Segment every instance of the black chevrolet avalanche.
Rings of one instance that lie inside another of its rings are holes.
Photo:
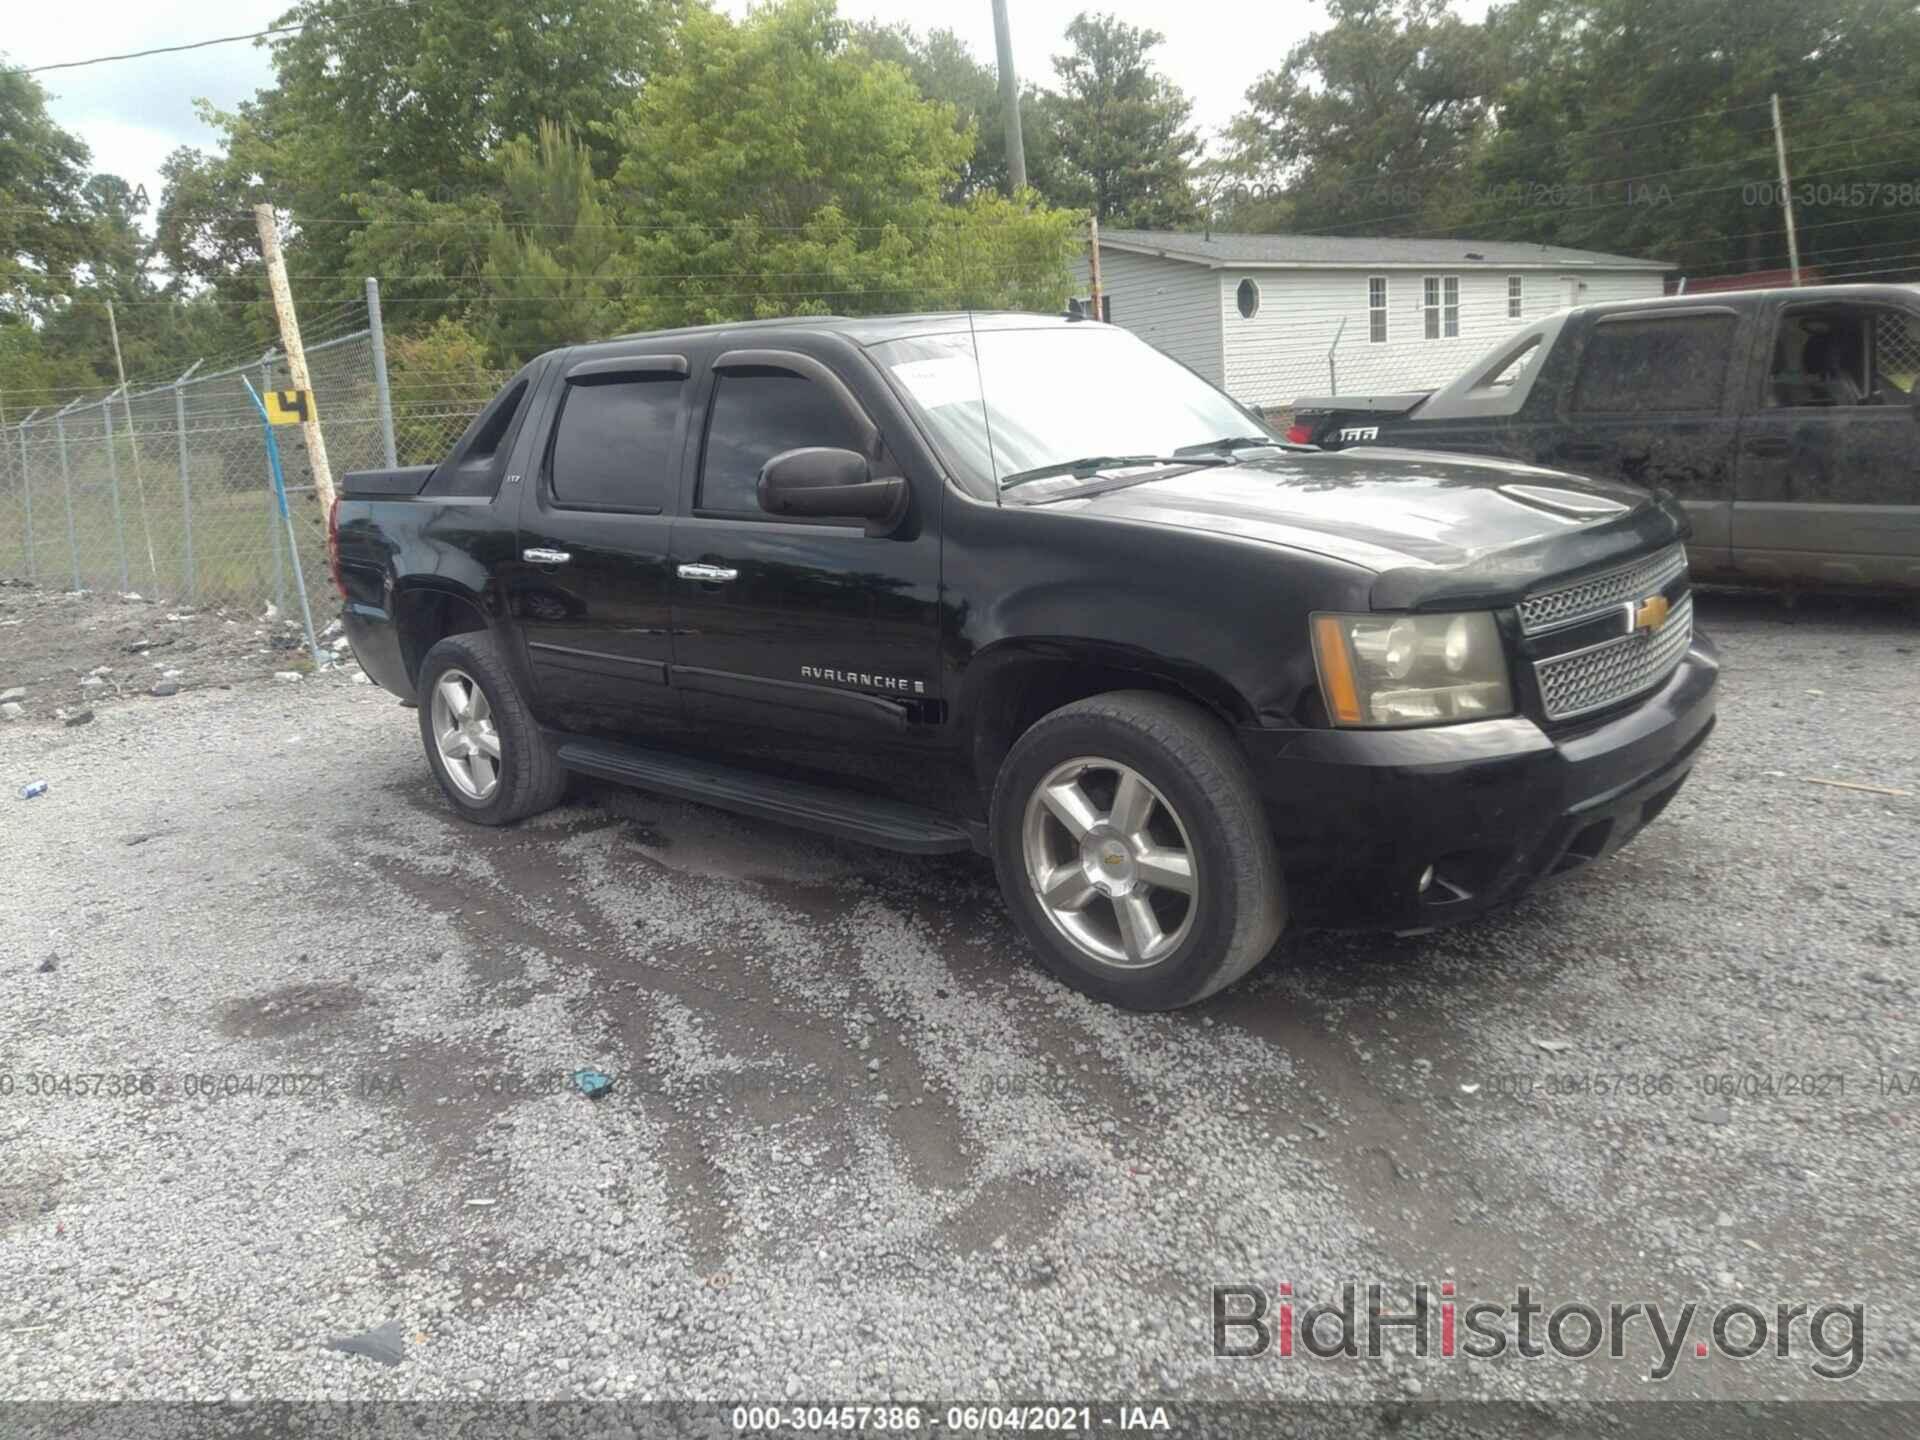
[[[1685,780],[1714,721],[1715,652],[1693,623],[1682,511],[1669,497],[1523,464],[1377,450],[1332,453],[1286,444],[1243,407],[1131,335],[1091,321],[967,314],[761,322],[631,336],[545,354],[512,379],[441,464],[347,475],[329,532],[353,652],[373,680],[416,703],[427,760],[456,813],[481,824],[507,824],[558,803],[573,772],[907,852],[976,851],[991,856],[1012,915],[1053,973],[1095,996],[1137,1008],[1178,1007],[1214,993],[1260,962],[1288,924],[1426,929],[1508,902],[1545,877],[1606,858],[1660,812]]]

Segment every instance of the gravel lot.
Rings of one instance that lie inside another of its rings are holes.
[[[1477,926],[1418,938],[1298,935],[1251,978],[1195,1010],[1148,1018],[1099,1007],[1049,981],[1025,958],[982,861],[904,859],[606,787],[515,831],[483,831],[455,821],[430,782],[412,713],[348,669],[289,683],[234,674],[166,698],[102,696],[92,724],[65,727],[38,694],[0,736],[0,1381],[5,1398],[808,1397],[814,1399],[1920,1397],[1915,1136],[1920,1070],[1920,622],[1899,605],[1718,595],[1700,607],[1727,660],[1720,728],[1688,789],[1629,851]],[[1399,1310],[1416,1280],[1500,1302],[1525,1283],[1544,1302],[1864,1305],[1864,1361],[1851,1380],[1816,1379],[1804,1329],[1791,1357],[1684,1356],[1662,1384],[1643,1328],[1622,1360],[1416,1358],[1401,1331],[1391,1362],[1213,1358],[1209,1286],[1249,1280],[1326,1300],[1343,1280],[1381,1280]],[[37,1093],[47,1076],[147,1073],[153,1094]],[[24,635],[92,613],[78,602],[0,632],[0,690],[16,682]],[[403,1346],[392,1366],[328,1342],[387,1324]],[[597,1101],[556,1080],[586,1066],[615,1077]],[[40,633],[35,655],[80,642]]]

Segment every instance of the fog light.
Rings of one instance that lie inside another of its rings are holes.
[[[1424,869],[1419,878],[1417,888],[1419,893],[1423,894],[1428,891],[1434,882],[1435,874],[1435,869],[1433,865],[1429,865]]]

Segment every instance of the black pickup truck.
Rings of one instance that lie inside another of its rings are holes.
[[[1857,284],[1669,297],[1595,305],[1564,311],[1516,331],[1439,392],[1298,399],[1290,438],[1328,448],[1382,445],[1487,455],[1557,467],[1676,493],[1693,523],[1687,552],[1696,578],[1737,583],[1920,591],[1920,285]]]
[[[1507,464],[1386,452],[1329,453],[1285,445],[1239,404],[1127,333],[1091,321],[964,314],[751,323],[635,336],[542,355],[511,381],[439,466],[347,475],[329,529],[354,654],[373,680],[416,703],[429,765],[458,814],[503,824],[557,803],[572,771],[904,851],[988,853],[1016,920],[1055,974],[1101,998],[1159,1009],[1197,1001],[1253,967],[1288,923],[1425,929],[1515,898],[1543,877],[1606,857],[1659,812],[1686,778],[1713,723],[1717,660],[1693,624],[1680,511],[1633,488]]]

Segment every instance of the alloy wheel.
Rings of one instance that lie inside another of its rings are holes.
[[[1082,756],[1054,767],[1029,796],[1022,828],[1024,866],[1035,897],[1048,920],[1085,955],[1103,965],[1130,970],[1149,968],[1175,951],[1190,931],[1197,909],[1200,876],[1186,828],[1166,798],[1139,772],[1117,760]]]
[[[457,788],[469,798],[480,801],[488,799],[498,787],[502,746],[485,693],[467,672],[452,667],[443,672],[435,684],[431,704],[431,727],[444,769]]]

